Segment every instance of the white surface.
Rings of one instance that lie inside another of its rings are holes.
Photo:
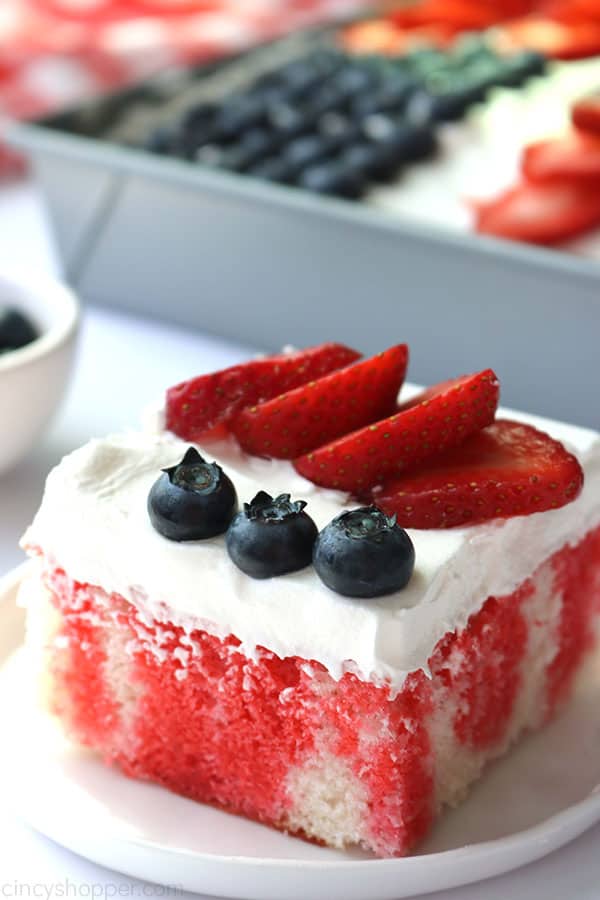
[[[217,367],[239,358],[239,350],[226,343],[103,312],[91,311],[84,322],[76,376],[68,400],[54,427],[27,462],[0,482],[0,574],[24,558],[15,543],[38,506],[45,473],[68,450],[92,436],[123,427],[135,420],[142,399],[155,397],[166,384],[186,376],[193,369]],[[36,896],[47,897],[98,898],[167,896],[164,889],[117,874],[74,855],[29,829],[2,804],[0,810],[0,894],[11,898]],[[600,896],[600,826],[595,827],[567,846],[538,862],[511,873],[484,883],[428,895],[429,900],[549,900],[597,900]],[[41,271],[55,271],[55,261],[35,193],[26,187],[0,192],[0,269],[8,262],[30,266]],[[192,900],[192,895],[180,892],[181,900]]]
[[[409,531],[416,554],[415,572],[405,588],[374,600],[344,597],[325,586],[312,566],[275,578],[259,580],[246,576],[230,561],[223,534],[208,540],[187,543],[167,540],[150,525],[146,499],[161,470],[181,460],[189,444],[168,433],[129,432],[94,440],[68,456],[49,476],[41,507],[23,542],[39,550],[79,582],[102,586],[105,591],[122,595],[147,618],[179,626],[189,635],[199,627],[222,638],[234,633],[248,656],[254,657],[257,647],[267,647],[281,658],[292,656],[319,661],[336,681],[349,669],[367,679],[386,684],[398,692],[411,672],[429,669],[428,661],[445,633],[463,628],[488,596],[507,597],[545,561],[567,544],[575,545],[600,523],[600,436],[596,432],[536,418],[531,423],[566,443],[577,454],[585,473],[584,489],[576,500],[558,509],[464,528]],[[236,487],[240,503],[248,502],[262,489],[274,496],[286,493],[307,502],[307,511],[320,530],[346,509],[360,505],[344,493],[323,489],[300,477],[289,461],[249,458],[232,439],[199,448],[204,457],[221,465]],[[197,573],[202,571],[202,591],[198,590]]]
[[[180,797],[149,784],[125,779],[119,772],[103,765],[96,756],[68,742],[57,721],[38,709],[31,661],[22,647],[25,632],[22,611],[14,605],[20,579],[31,567],[21,567],[0,584],[0,720],[19,723],[6,731],[0,751],[0,791],[5,801],[42,832],[89,858],[134,875],[145,874],[164,886],[177,884],[194,891],[216,891],[226,897],[264,900],[361,900],[395,900],[421,891],[473,882],[545,856],[600,820],[600,656],[590,661],[589,673],[567,710],[546,729],[522,742],[508,757],[492,766],[461,807],[447,815],[417,856],[385,861],[314,846],[244,819]]]

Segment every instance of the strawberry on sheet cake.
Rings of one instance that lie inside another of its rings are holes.
[[[520,414],[495,416],[500,385],[491,369],[454,380],[398,401],[409,353],[402,343],[369,360],[338,344],[258,359],[178,385],[165,394],[166,430],[118,435],[95,440],[66,457],[50,475],[41,507],[23,542],[38,563],[24,591],[29,605],[31,662],[42,663],[45,700],[74,741],[92,748],[124,773],[332,847],[360,846],[382,857],[407,854],[424,838],[445,806],[458,804],[489,761],[506,752],[526,731],[541,727],[568,699],[575,677],[596,640],[600,610],[600,436],[594,432]]]

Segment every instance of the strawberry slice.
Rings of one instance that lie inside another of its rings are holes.
[[[575,103],[571,112],[571,119],[576,128],[584,133],[600,137],[600,89]]]
[[[480,203],[474,207],[475,227],[478,232],[505,238],[544,245],[556,244],[584,233],[600,224],[600,190],[590,190],[590,184],[572,181],[537,183],[523,182],[489,202]]]
[[[507,420],[498,420],[443,456],[373,492],[374,502],[388,515],[396,515],[400,526],[414,528],[446,528],[474,524],[500,517],[504,518],[555,509],[573,501],[582,490],[583,472],[577,459],[559,442],[531,426]]]
[[[232,424],[232,430],[244,450],[253,455],[286,459],[297,457],[341,435],[388,415],[395,407],[398,393],[405,376],[408,360],[408,347],[403,344],[394,347],[372,358],[359,362],[281,395],[272,400],[242,410]]]
[[[481,429],[493,421],[499,398],[499,383],[493,371],[489,369],[482,372],[446,382],[415,398],[389,418],[352,433],[296,460],[294,466],[300,474],[319,485],[353,492],[362,493],[389,478],[461,443],[472,433]]]
[[[422,2],[404,5],[388,13],[387,17],[398,26],[409,28],[432,25],[444,25],[451,26],[455,32],[486,29],[503,17],[493,5],[486,8],[486,4],[469,0],[422,0]]]
[[[551,58],[565,60],[582,59],[600,53],[600,25],[592,22],[572,23],[558,22],[542,17],[528,16],[501,27],[495,38],[495,44],[501,50],[508,52],[523,48],[535,50]]]
[[[576,181],[580,180],[597,182],[600,189],[600,135],[594,136],[576,131],[560,139],[542,141],[529,145],[523,153],[522,164],[523,174],[532,181],[545,181],[562,179]]]
[[[188,380],[168,389],[166,399],[166,428],[186,440],[202,442],[208,438],[216,439],[227,435],[229,422],[241,408],[267,400],[351,363],[360,358],[359,352],[340,344],[328,343],[313,348],[266,357]]]

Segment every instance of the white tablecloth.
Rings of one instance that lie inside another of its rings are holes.
[[[253,351],[215,338],[93,308],[86,310],[77,363],[70,392],[55,424],[30,457],[18,469],[0,479],[0,575],[23,559],[16,541],[38,505],[46,472],[63,454],[90,437],[137,424],[141,407],[159,396],[164,387],[197,371],[224,366]],[[154,888],[91,864],[36,834],[0,804],[0,898],[70,898],[151,897]],[[469,887],[428,895],[433,900],[600,900],[600,827],[596,827],[567,847],[537,863],[500,878]],[[57,272],[57,265],[36,191],[28,185],[0,191],[0,270],[11,267]],[[322,897],[328,897],[325,883]],[[164,896],[157,888],[155,895]]]

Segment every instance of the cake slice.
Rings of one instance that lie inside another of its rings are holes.
[[[129,776],[155,782],[176,792],[336,848],[358,845],[384,858],[408,853],[423,839],[444,806],[458,804],[488,761],[504,753],[524,732],[542,726],[568,698],[575,677],[595,641],[600,613],[600,435],[584,429],[518,416],[569,446],[586,474],[580,495],[562,507],[458,528],[408,530],[403,587],[379,596],[347,596],[325,585],[318,562],[297,558],[284,575],[248,574],[231,548],[231,530],[201,540],[169,539],[159,530],[170,512],[156,503],[156,485],[214,476],[223,485],[223,472],[243,506],[239,515],[251,522],[275,508],[278,518],[310,516],[320,535],[358,500],[303,479],[291,462],[247,456],[232,436],[201,448],[168,432],[124,434],[96,440],[67,456],[49,476],[42,505],[23,542],[38,562],[23,592],[29,607],[29,647],[44,672],[45,700],[75,741],[94,749]],[[396,534],[394,519],[386,519],[380,530]],[[221,468],[199,468],[198,454]],[[414,573],[407,546],[414,547]]]

